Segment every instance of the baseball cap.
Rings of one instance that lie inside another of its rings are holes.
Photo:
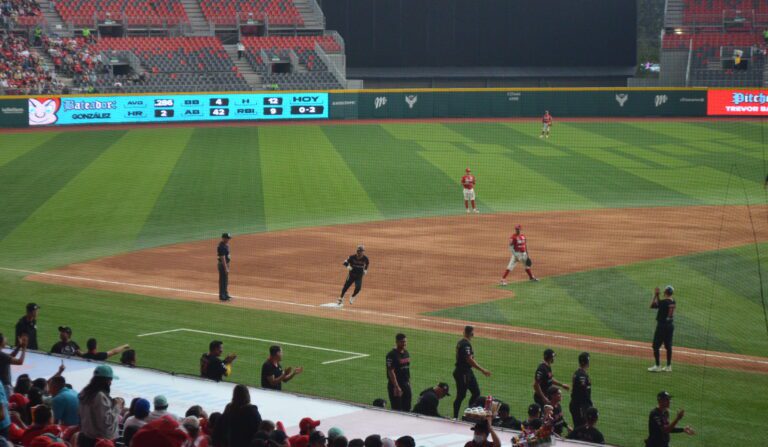
[[[474,327],[470,325],[466,325],[468,326],[465,326],[464,331],[465,334],[472,334],[474,331]]]
[[[26,311],[29,312],[40,309],[40,306],[35,303],[28,303],[26,306]]]
[[[184,418],[182,422],[182,426],[186,428],[197,429],[200,427],[200,422],[198,418],[194,416],[189,416],[185,418]]]
[[[541,408],[538,404],[534,403],[528,406],[528,414],[529,416],[533,416],[537,415],[541,412]]]
[[[515,230],[521,230],[521,228],[522,228],[520,224],[516,224],[518,225],[515,225]]]
[[[309,431],[309,429],[318,427],[321,423],[320,421],[316,421],[308,417],[304,417],[306,418],[301,419],[299,425],[300,431],[303,432]]]
[[[666,391],[662,391],[657,394],[657,400],[670,399],[673,397]]]
[[[72,334],[72,330],[70,327],[66,326],[59,326],[58,329],[59,332],[65,332],[71,335]]]
[[[231,239],[232,237],[231,233],[227,232],[226,232],[222,234],[222,238]]]
[[[365,248],[363,244],[359,244],[358,246],[357,244],[356,250],[359,251],[365,251]]]
[[[467,172],[471,172],[471,170],[468,166],[465,171]]]
[[[168,402],[167,398],[163,395],[158,395],[156,396],[155,396],[153,401],[154,403],[154,407],[156,408],[161,407],[159,408],[168,407]]]
[[[581,352],[578,358],[579,363],[582,364],[588,364],[590,361],[590,354],[587,352]]]
[[[599,416],[599,413],[597,409],[593,407],[589,407],[586,413],[586,416],[588,420],[597,420]]]
[[[555,351],[549,348],[544,351],[544,358],[551,358],[555,357]]]
[[[112,368],[108,365],[100,365],[95,368],[93,376],[96,377],[101,377],[110,378],[116,380],[120,378],[114,374]]]
[[[438,385],[438,388],[440,388],[444,391],[446,396],[450,396],[449,390],[449,386],[448,384],[444,382],[440,382]]]
[[[150,402],[146,399],[141,398],[136,401],[134,408],[134,413],[137,417],[142,418],[147,416],[150,412]]]
[[[339,437],[344,436],[344,432],[340,428],[336,427],[333,427],[328,430],[328,432],[327,436],[329,440],[332,440]]]
[[[674,287],[671,285],[667,285],[664,289],[664,291],[670,294],[674,294]]]

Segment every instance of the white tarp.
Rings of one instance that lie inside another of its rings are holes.
[[[473,437],[468,423],[421,417],[316,398],[251,388],[251,401],[259,408],[262,418],[274,421],[282,421],[290,435],[298,433],[298,422],[305,416],[321,421],[320,430],[325,432],[334,425],[343,430],[348,439],[376,434],[395,439],[404,435],[414,436],[417,446],[434,447],[461,447]],[[233,383],[219,383],[183,376],[176,376],[152,370],[125,367],[110,364],[119,379],[113,382],[111,396],[124,398],[128,404],[134,397],[142,397],[152,401],[153,396],[161,394],[168,398],[170,411],[181,417],[191,405],[201,405],[209,414],[216,411],[222,411],[231,398]],[[11,367],[13,378],[25,372],[33,379],[40,377],[48,378],[56,372],[62,361],[59,357],[28,352],[24,365]],[[65,359],[65,378],[78,392],[88,383],[97,364],[79,359]],[[499,432],[503,445],[510,446],[513,432]],[[569,446],[582,446],[586,444],[557,439],[556,445]]]

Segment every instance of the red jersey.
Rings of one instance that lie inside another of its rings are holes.
[[[522,234],[513,234],[510,238],[509,245],[512,247],[513,251],[521,253],[523,252],[527,252],[526,241],[526,237]]]
[[[463,176],[461,180],[462,186],[463,184],[464,189],[472,190],[474,187],[476,180],[475,181],[475,176],[470,174],[466,174],[468,175]]]
[[[542,122],[545,124],[551,124],[552,122],[552,116],[548,114],[545,114],[542,119]]]

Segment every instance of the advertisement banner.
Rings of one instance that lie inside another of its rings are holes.
[[[9,128],[26,127],[28,126],[27,111],[27,99],[10,99],[8,100],[0,100],[0,128]]]
[[[159,93],[155,95],[137,96],[46,97],[28,99],[28,122],[30,126],[136,123],[249,120],[322,119],[328,118],[328,93],[264,94],[198,94],[172,95]]]
[[[750,89],[743,90],[712,90],[708,91],[708,100],[707,115],[714,116],[768,116],[768,90]]]

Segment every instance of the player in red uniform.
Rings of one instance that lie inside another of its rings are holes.
[[[542,124],[543,122],[542,131],[540,137],[541,138],[549,138],[551,126],[552,124],[552,117],[549,112],[548,110],[547,110],[542,118]]]
[[[509,243],[509,247],[512,254],[510,261],[504,273],[500,283],[503,286],[507,285],[507,277],[514,269],[515,265],[519,262],[526,264],[525,270],[528,276],[530,281],[539,281],[532,273],[531,268],[528,263],[527,241],[526,236],[521,233],[521,225],[515,225],[515,233],[510,236]]]
[[[479,210],[477,209],[475,200],[476,198],[474,188],[476,181],[475,176],[471,174],[470,168],[466,168],[466,173],[461,179],[461,183],[463,187],[464,200],[466,212],[469,213],[471,212],[469,206],[471,201],[472,209],[475,213],[479,213]]]

